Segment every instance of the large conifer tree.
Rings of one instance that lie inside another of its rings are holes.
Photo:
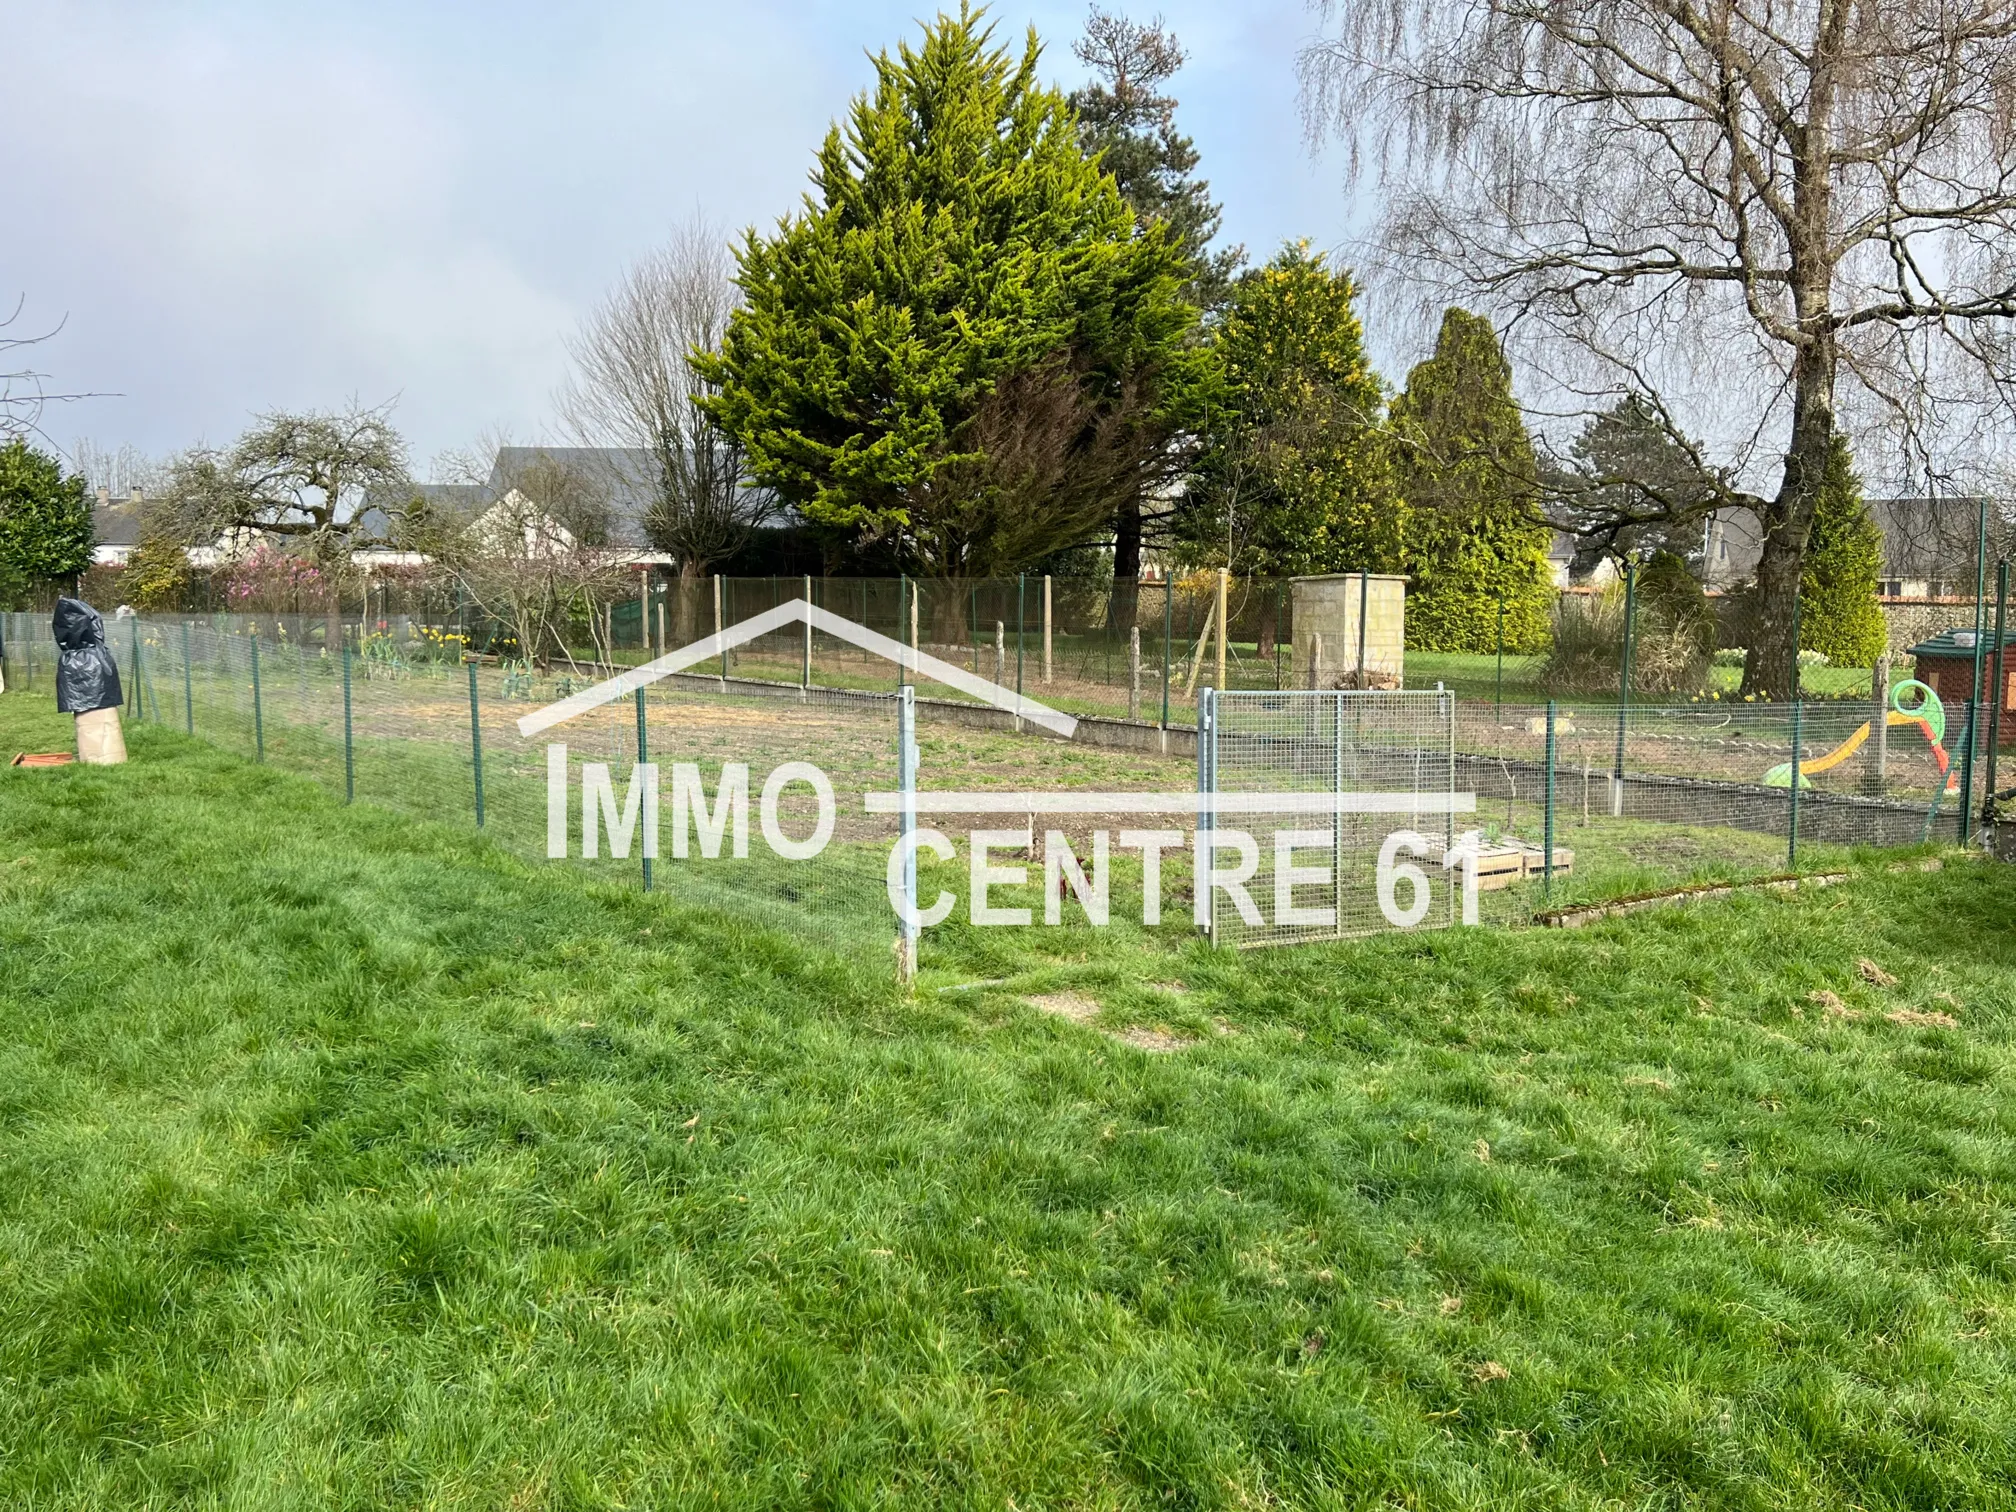
[[[1406,629],[1409,647],[1443,652],[1483,652],[1495,649],[1501,600],[1506,649],[1536,653],[1547,646],[1553,590],[1546,552],[1550,534],[1536,511],[1537,461],[1511,388],[1510,367],[1487,319],[1453,307],[1445,313],[1434,356],[1416,366],[1390,412],[1396,475],[1409,511],[1405,567],[1411,578]]]
[[[1019,63],[994,45],[976,9],[929,24],[920,45],[877,58],[877,84],[828,135],[805,207],[766,238],[751,232],[739,256],[745,298],[708,373],[722,388],[707,410],[745,448],[751,472],[827,528],[891,542],[922,570],[963,576],[997,573],[1106,532],[1117,504],[1162,451],[1159,412],[1172,372],[1185,364],[1194,311],[1181,297],[1184,260],[1164,226],[1138,227],[1113,182],[1086,157],[1066,98],[1036,80],[1040,48],[1032,31]]]

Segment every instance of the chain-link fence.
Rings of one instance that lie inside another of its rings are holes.
[[[924,914],[946,893],[958,907],[930,929],[984,927],[995,905],[1042,920],[1126,919],[1177,936],[1198,928],[1222,944],[1307,940],[1463,920],[1466,882],[1483,922],[1527,921],[1543,908],[1832,866],[1858,849],[1963,839],[1994,762],[1987,731],[1922,687],[1883,701],[1673,705],[1465,700],[1449,690],[1388,692],[1200,688],[1204,725],[1085,721],[1068,740],[1017,714],[1012,674],[995,702],[882,660],[875,687],[835,687],[823,669],[873,659],[854,639],[788,622],[716,659],[588,707],[551,730],[521,731],[520,718],[610,677],[615,666],[470,661],[426,626],[305,643],[270,618],[138,619],[108,623],[132,717],[185,731],[242,756],[313,777],[335,795],[482,830],[528,859],[552,854],[554,745],[566,746],[559,828],[568,860],[621,883],[721,898],[868,950],[887,950],[894,928],[887,861],[900,829],[899,688],[914,689],[919,827],[942,829],[954,854],[917,857]],[[45,616],[0,616],[8,690],[52,691],[56,654]],[[708,839],[725,784],[739,793],[745,836]],[[786,853],[831,811],[832,837],[812,865]],[[827,801],[803,778],[772,779],[796,762],[816,765],[832,790]],[[975,879],[995,864],[1023,873],[978,899]],[[652,800],[666,837],[660,855],[644,856]],[[637,791],[645,764],[659,769],[657,798]],[[942,660],[970,672],[949,646],[924,642]],[[1025,677],[1026,697],[1055,705],[1040,683]]]
[[[1319,646],[1324,624],[1293,580],[1191,572],[1139,582],[1036,574],[986,580],[793,576],[667,578],[646,567],[631,592],[579,606],[561,632],[582,661],[636,663],[679,649],[782,603],[799,598],[1080,715],[1192,727],[1201,687],[1259,690],[1384,686],[1382,662],[1354,635]],[[1742,594],[1716,594],[1681,609],[1627,576],[1604,587],[1545,592],[1538,616],[1503,601],[1478,601],[1457,632],[1418,603],[1419,585],[1406,584],[1407,647],[1392,667],[1406,688],[1444,687],[1470,707],[1488,700],[1495,708],[1559,699],[1592,705],[1622,702],[1740,702],[1750,625]],[[430,638],[441,651],[517,656],[513,628],[490,620],[440,572],[360,582],[322,601],[300,591],[214,604],[233,612],[165,616],[233,627],[255,626],[268,639],[308,648],[393,648]],[[751,681],[794,683],[812,684],[892,693],[900,684],[896,667],[853,646],[816,634],[809,647],[783,637],[731,651],[724,673]],[[1893,679],[1904,676],[1909,646],[1945,631],[1985,632],[1995,598],[1985,570],[1979,598],[1887,602]],[[1868,698],[1872,692],[1872,666],[1831,664],[1812,651],[1801,660],[1798,685],[1807,700]]]

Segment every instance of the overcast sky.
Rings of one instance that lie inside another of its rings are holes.
[[[628,262],[697,210],[732,226],[768,225],[798,203],[819,137],[871,75],[866,55],[911,35],[926,6],[900,0],[627,0],[570,9],[545,3],[123,4],[0,1],[11,123],[0,142],[9,224],[0,240],[0,293],[27,298],[19,329],[64,325],[34,356],[58,387],[113,393],[52,411],[44,425],[58,443],[132,444],[151,454],[232,439],[256,411],[393,399],[418,464],[499,427],[527,440],[551,431],[553,392],[567,372],[563,338]],[[1261,254],[1292,236],[1335,247],[1351,222],[1340,157],[1311,155],[1297,119],[1294,58],[1314,19],[1300,0],[1164,0],[1158,8],[1192,54],[1175,86],[1232,239]],[[1006,38],[1036,23],[1052,78],[1068,85],[1083,76],[1069,49],[1086,9],[1065,0],[1002,0],[992,12]]]

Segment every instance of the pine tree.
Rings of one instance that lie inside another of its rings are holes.
[[[1243,247],[1208,250],[1221,225],[1222,211],[1211,197],[1208,182],[1193,176],[1200,160],[1193,141],[1175,127],[1176,99],[1157,90],[1180,70],[1187,58],[1177,38],[1158,20],[1140,24],[1094,5],[1073,53],[1098,76],[1069,97],[1079,118],[1081,143],[1115,181],[1142,228],[1158,223],[1167,226],[1188,267],[1187,295],[1202,309],[1217,310],[1229,294],[1232,277],[1244,259]]]
[[[1288,246],[1263,268],[1247,272],[1236,283],[1212,343],[1220,371],[1205,448],[1179,514],[1178,529],[1189,557],[1224,564],[1243,574],[1277,576],[1357,569],[1398,570],[1404,549],[1404,521],[1379,430],[1385,399],[1384,386],[1366,356],[1352,277],[1303,245]]]
[[[1866,506],[1847,439],[1837,432],[1832,441],[1803,561],[1800,588],[1800,649],[1822,652],[1835,666],[1872,667],[1887,646],[1886,622],[1878,599],[1882,538]]]
[[[1688,437],[1675,437],[1649,399],[1632,392],[1590,419],[1570,447],[1567,467],[1542,470],[1549,514],[1576,538],[1570,575],[1579,581],[1606,558],[1669,552],[1687,562],[1697,562],[1702,548],[1702,519],[1721,496],[1717,481],[1700,463],[1701,448]]]
[[[993,574],[1100,535],[1164,446],[1163,395],[1180,386],[1196,312],[1182,299],[1183,256],[1163,226],[1140,231],[1113,182],[1084,155],[1068,101],[1036,80],[1040,49],[1032,31],[1019,64],[998,48],[970,5],[927,26],[921,45],[877,58],[877,83],[828,134],[805,208],[766,238],[751,232],[738,256],[746,302],[731,321],[720,357],[696,365],[721,388],[706,410],[745,449],[751,472],[819,525],[887,542],[925,570],[958,575]]]
[[[0,449],[0,596],[12,598],[53,584],[68,587],[91,563],[96,539],[82,475],[64,476],[58,460],[30,446],[19,436]]]
[[[1510,367],[1487,319],[1453,307],[1445,313],[1434,356],[1416,366],[1390,412],[1397,481],[1409,510],[1404,566],[1411,577],[1406,632],[1410,648],[1448,652],[1484,652],[1496,648],[1501,600],[1506,649],[1530,654],[1546,648],[1554,592],[1546,552],[1550,536],[1536,509],[1538,463],[1511,387]]]

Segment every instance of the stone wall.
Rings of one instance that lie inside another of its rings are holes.
[[[1974,627],[1976,602],[1970,598],[1883,599],[1882,606],[1888,628],[1889,648],[1893,659],[1903,657],[1910,647],[1949,629]],[[1989,626],[1992,630],[1994,607],[1992,601],[1987,608]]]
[[[1361,592],[1366,606],[1365,659],[1369,682],[1375,686],[1399,686],[1405,668],[1405,576],[1372,573],[1362,583],[1359,573],[1294,578],[1291,582],[1292,620],[1297,640],[1295,659],[1306,685],[1314,636],[1321,634],[1320,687],[1336,687],[1339,676],[1349,678],[1357,669]]]

